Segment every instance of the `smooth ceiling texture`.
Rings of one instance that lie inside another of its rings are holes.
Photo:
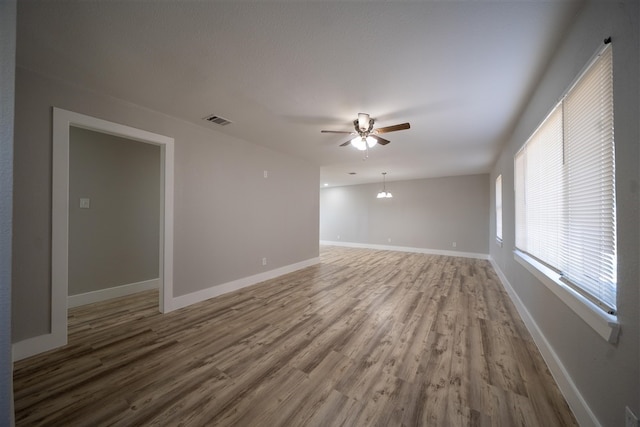
[[[382,171],[388,172],[387,181],[432,177],[488,173],[555,49],[555,43],[567,31],[582,1],[467,1],[411,2],[395,1],[268,1],[68,2],[23,1],[18,4],[18,65],[65,81],[138,104],[261,145],[313,161],[321,167],[321,182],[334,186],[380,181]],[[388,134],[391,144],[371,150],[367,159],[353,147],[338,147],[348,136],[319,133],[321,129],[350,130],[358,112],[368,112],[380,127],[410,121],[412,129]],[[212,113],[233,121],[224,128],[201,120]]]

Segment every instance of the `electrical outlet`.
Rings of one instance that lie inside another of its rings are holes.
[[[452,241],[452,247],[454,247],[454,249],[457,245],[458,244],[454,241],[453,243]]]
[[[268,171],[266,170],[264,170],[264,178],[268,178]]]
[[[340,240],[340,235],[337,235],[337,240]]]
[[[268,258],[264,257],[262,259],[262,265],[265,266],[267,265],[267,259]]]
[[[85,209],[89,209],[90,207],[90,199],[88,198],[80,198],[80,208]]]
[[[388,243],[391,243],[392,240],[389,236],[388,241]]]
[[[625,427],[638,427],[640,426],[638,418],[631,410],[628,406],[625,409]]]

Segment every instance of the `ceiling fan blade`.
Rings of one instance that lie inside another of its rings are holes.
[[[349,145],[351,142],[351,140],[349,140],[339,145],[341,147]]]
[[[370,134],[372,135],[368,135],[373,138],[381,145],[385,145],[389,143],[390,143],[390,141],[376,135]]]
[[[355,132],[349,131],[339,131],[325,130],[321,130],[321,133],[330,133],[347,134],[352,134]]]
[[[409,129],[411,125],[407,122],[408,123],[404,123],[391,126],[384,127],[382,128],[378,128],[374,130],[377,133],[385,133],[402,130]]]

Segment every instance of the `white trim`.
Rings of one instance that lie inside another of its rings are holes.
[[[231,292],[268,280],[320,263],[320,257],[315,257],[310,259],[286,266],[229,282],[211,287],[185,295],[177,297],[173,299],[173,308],[178,309],[212,298]]]
[[[560,275],[529,256],[517,250],[514,253],[514,257],[517,262],[523,266],[549,289],[565,304],[582,319],[604,339],[613,344],[617,343],[620,326],[616,316],[607,313],[566,284],[560,280]]]
[[[169,137],[53,107],[52,200],[52,259],[51,288],[51,332],[46,334],[28,339],[14,344],[13,349],[16,360],[43,352],[67,344],[68,256],[68,226],[69,174],[69,127],[74,126],[161,146],[161,173],[160,258],[160,288],[159,308],[161,312],[172,311],[171,303],[173,292],[173,243],[174,139]]]
[[[422,248],[371,244],[337,241],[329,241],[321,240],[319,244],[323,245],[336,246],[382,250],[386,250],[404,252],[419,253],[467,258],[481,259],[488,260],[489,256],[488,254],[464,252]]]
[[[159,289],[160,293],[159,304],[159,312],[166,313],[175,309],[172,307],[173,293],[173,259],[174,237],[174,144],[173,138],[169,138],[170,142],[161,146],[161,163],[163,166],[161,169],[161,198],[160,221],[160,245],[159,262],[162,267],[160,273],[160,282]]]
[[[585,427],[589,426],[600,427],[601,425],[583,397],[564,366],[561,360],[555,352],[520,298],[511,285],[495,261],[492,257],[490,261],[510,298],[514,304],[519,314],[532,337],[564,397],[577,420],[579,425]]]
[[[103,301],[148,290],[159,289],[159,279],[151,279],[149,280],[121,285],[75,295],[68,296],[68,308],[71,308]]]
[[[12,344],[13,361],[15,362],[44,352],[54,349],[66,344],[66,335],[65,337],[65,343],[61,344],[60,336],[50,333],[26,339]]]

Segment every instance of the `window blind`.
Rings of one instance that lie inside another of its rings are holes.
[[[559,268],[562,213],[562,162],[563,158],[562,147],[562,108],[556,107],[527,143],[527,149],[525,174],[526,190],[525,194],[526,214],[526,251],[553,267]]]
[[[526,217],[525,194],[525,159],[526,151],[523,149],[516,154],[514,162],[514,178],[515,200],[515,212],[516,218],[515,243],[516,247],[526,252],[527,245],[526,232]]]
[[[564,192],[566,217],[563,235],[562,270],[564,277],[571,282],[580,284],[582,288],[612,309],[616,307],[616,227],[613,101],[612,50],[609,45],[566,96],[563,102],[564,114],[564,152],[566,167]]]
[[[612,52],[609,44],[600,54],[514,157],[516,225],[516,247],[560,272],[562,279],[611,313],[616,306],[616,267],[615,162],[614,153]]]

